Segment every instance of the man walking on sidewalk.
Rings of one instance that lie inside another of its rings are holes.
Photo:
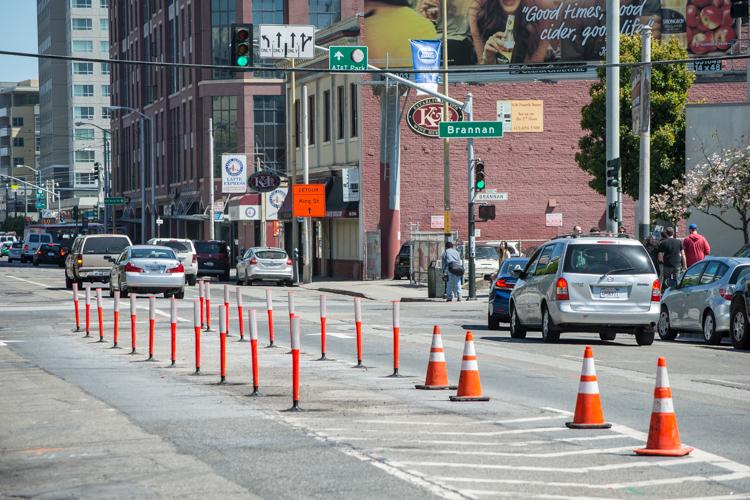
[[[461,299],[461,282],[464,271],[461,258],[459,254],[453,247],[453,242],[445,242],[445,250],[442,257],[442,261],[443,271],[447,287],[446,291],[447,301],[451,302],[454,294],[459,302]]]
[[[682,246],[685,256],[687,267],[689,267],[705,258],[705,256],[710,255],[710,246],[705,238],[698,233],[698,228],[696,224],[690,224],[688,227],[689,235],[683,239]]]
[[[685,254],[682,249],[682,243],[674,237],[675,232],[673,227],[667,227],[664,232],[664,237],[658,247],[658,259],[662,266],[662,290],[668,287],[675,287],[677,283],[677,277],[681,269],[686,267]]]

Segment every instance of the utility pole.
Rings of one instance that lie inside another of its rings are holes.
[[[638,236],[641,241],[645,241],[649,233],[650,227],[650,91],[651,69],[651,43],[652,27],[643,25],[641,33],[642,39],[642,60],[643,64],[641,73],[640,86],[641,105],[640,110],[641,115],[640,145],[639,198]]]
[[[290,149],[291,177],[289,177],[289,189],[288,194],[293,196],[294,186],[296,182],[297,170],[296,157],[297,137],[296,132],[297,128],[296,97],[296,84],[295,59],[291,59],[291,110],[290,114],[291,118],[291,130],[293,135]],[[296,255],[298,247],[299,231],[297,220],[292,213],[291,221],[292,231],[292,253]],[[298,267],[297,257],[295,255],[294,275],[295,282],[299,282]]]
[[[141,230],[140,232],[141,244],[145,244],[146,240],[146,188],[145,173],[146,175],[145,160],[145,124],[146,120],[144,116],[141,116],[140,137],[140,174],[141,188],[140,192],[141,198]]]
[[[605,167],[607,171],[616,170],[616,175],[611,178],[607,175],[606,197],[607,201],[606,213],[607,223],[607,230],[612,233],[616,233],[618,228],[618,215],[620,211],[618,207],[620,170],[619,132],[620,114],[619,95],[620,73],[619,67],[620,59],[619,51],[620,47],[620,2],[615,0],[607,0],[606,7],[606,61],[607,65],[606,72],[606,163]]]
[[[155,126],[155,117],[149,118],[150,141],[150,166],[151,202],[150,233],[152,238],[156,233],[155,222],[157,217],[155,172],[156,168],[156,149]]]
[[[308,92],[306,84],[302,90],[302,115],[301,119],[302,125],[302,147],[303,169],[303,184],[309,184],[309,151],[308,126],[309,128],[308,115],[309,111],[307,98]],[[311,260],[312,256],[311,247],[312,240],[310,231],[311,217],[303,217],[303,239],[304,243],[303,252],[303,260],[302,279],[303,283],[312,283],[312,264]]]
[[[474,207],[475,185],[475,163],[473,142],[473,138],[468,138],[467,143],[468,173],[468,236],[469,245],[467,250],[468,254],[469,271],[468,278],[469,291],[468,300],[476,300],[476,280],[475,257],[475,250],[476,246],[475,239],[475,226]],[[473,121],[473,97],[470,92],[467,96],[464,112],[466,113],[468,122]]]
[[[215,225],[214,202],[214,143],[213,120],[211,116],[208,121],[209,135],[209,199],[209,240],[215,240]]]
[[[452,223],[451,219],[450,158],[450,143],[448,138],[443,139],[444,185],[444,243],[451,240]],[[442,10],[441,14],[442,28],[442,42],[443,64],[444,71],[443,75],[444,93],[447,97],[449,93],[448,72],[447,74],[448,63],[447,24],[447,0],[442,0],[441,4]],[[443,121],[449,121],[449,106],[447,101],[443,101]]]

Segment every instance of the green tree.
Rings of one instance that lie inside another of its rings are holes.
[[[685,112],[689,89],[694,79],[694,73],[689,71],[686,64],[657,64],[652,66],[651,101],[651,193],[660,193],[664,187],[683,174],[685,169]],[[598,192],[604,194],[606,186],[605,170],[606,156],[606,91],[605,68],[597,69],[599,80],[590,86],[591,103],[582,108],[581,127],[587,134],[579,139],[580,152],[575,155],[579,168],[593,175],[589,185]],[[630,89],[631,67],[620,67],[620,152],[622,175],[622,190],[634,199],[638,199],[639,137],[632,134],[631,102]],[[687,53],[674,38],[665,44],[655,38],[652,42],[652,61],[687,59]],[[639,36],[621,37],[620,59],[622,63],[641,62],[641,40]]]

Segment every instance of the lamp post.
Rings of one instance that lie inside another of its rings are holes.
[[[110,145],[111,131],[91,122],[85,121],[79,121],[74,124],[77,126],[91,126],[103,131],[103,140],[104,147],[103,151],[104,159],[104,196],[108,198],[111,194],[111,182],[110,159]],[[104,228],[106,233],[107,227],[107,222],[109,218],[109,208],[105,201],[104,208]],[[112,213],[112,232],[116,232],[115,219],[115,209],[113,206]]]

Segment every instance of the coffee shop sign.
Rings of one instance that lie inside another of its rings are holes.
[[[263,171],[253,173],[249,178],[248,183],[249,187],[257,192],[270,192],[278,188],[281,184],[281,180],[279,176],[271,172]]]

